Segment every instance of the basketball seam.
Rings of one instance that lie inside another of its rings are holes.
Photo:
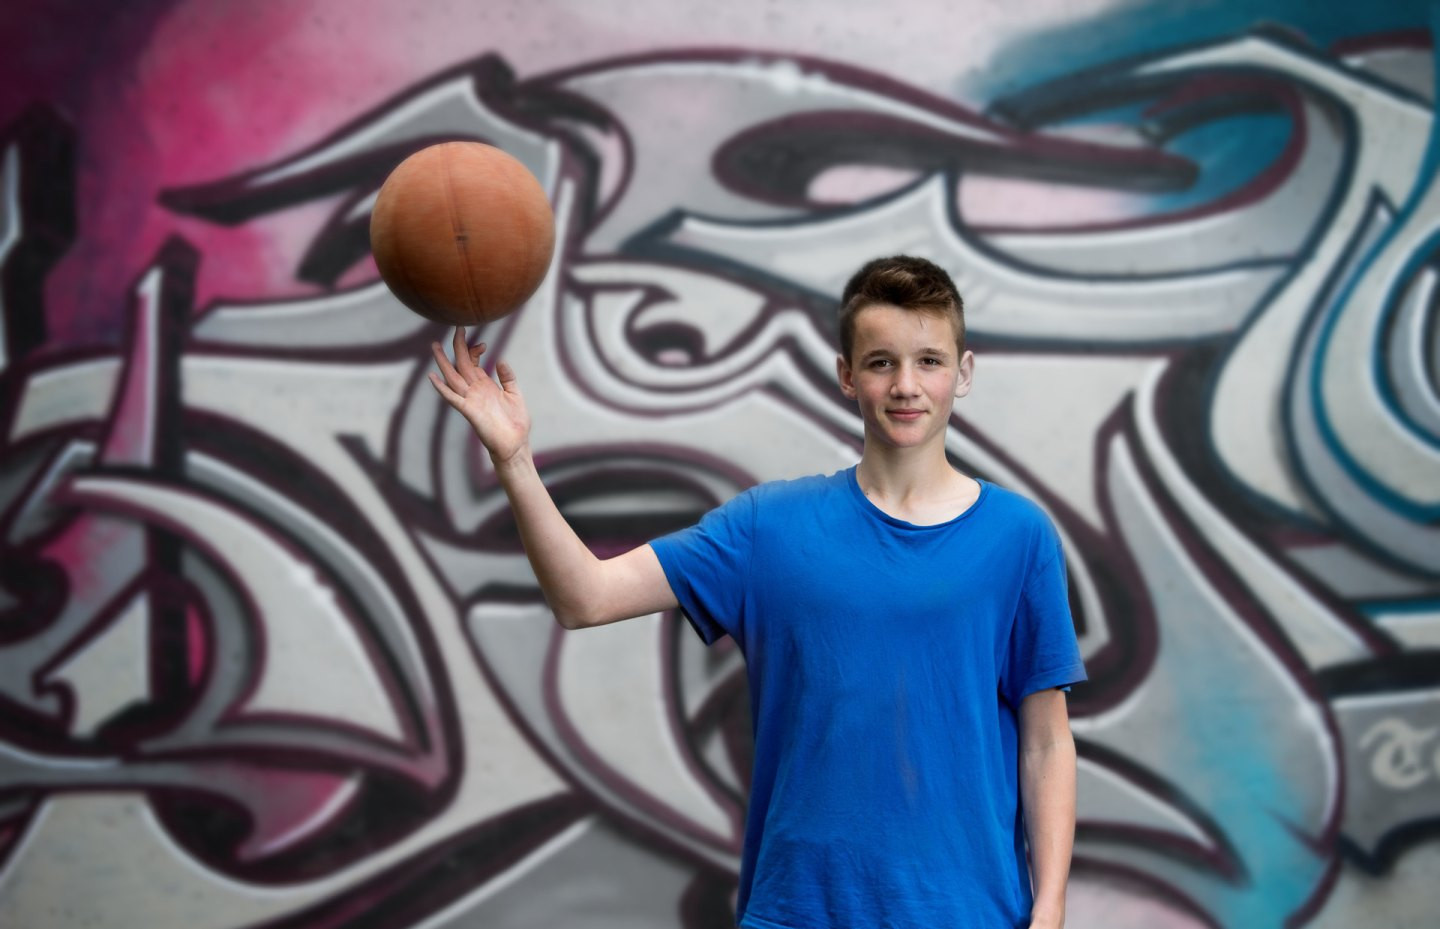
[[[459,212],[456,208],[456,194],[452,171],[453,157],[442,159],[444,170],[443,175],[446,188],[445,200],[457,256],[469,303],[465,308],[472,324],[479,323],[480,309],[479,295],[476,290],[471,264],[468,253],[468,233],[460,219]]]

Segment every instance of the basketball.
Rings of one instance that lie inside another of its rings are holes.
[[[410,155],[391,172],[377,194],[370,222],[371,249],[381,277],[398,300],[423,317],[451,325],[470,326],[503,317],[520,307],[538,288],[550,265],[554,244],[554,216],[546,194],[536,177],[518,160],[498,148],[478,142],[455,141],[436,144]]]

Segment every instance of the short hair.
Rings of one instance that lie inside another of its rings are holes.
[[[869,261],[852,276],[843,291],[839,312],[839,337],[841,353],[848,363],[853,349],[856,316],[861,310],[874,305],[888,305],[952,319],[956,334],[957,359],[965,352],[965,332],[963,299],[949,274],[933,262],[913,256],[897,255]]]

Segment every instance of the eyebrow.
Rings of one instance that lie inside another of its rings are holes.
[[[877,348],[869,351],[861,356],[861,360],[868,360],[873,357],[881,357],[896,354],[889,349],[881,348]],[[927,347],[917,350],[916,355],[939,355],[948,357],[950,353],[944,348]]]

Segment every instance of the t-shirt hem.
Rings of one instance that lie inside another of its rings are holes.
[[[648,543],[655,554],[673,594],[675,595],[681,612],[691,627],[706,645],[711,645],[726,634],[725,630],[712,628],[696,619],[686,601],[689,599],[689,589],[685,584],[684,579],[673,562],[674,557],[670,541],[662,536]]]
[[[791,924],[773,921],[748,912],[738,924],[741,929],[799,929]]]
[[[1052,688],[1065,687],[1088,680],[1083,662],[1078,662],[1067,666],[1033,675],[1020,690],[1018,700],[1022,700],[1031,694]]]
[[[691,627],[706,646],[712,645],[726,634],[722,631],[713,633],[693,617],[688,610],[681,606],[680,611]]]

